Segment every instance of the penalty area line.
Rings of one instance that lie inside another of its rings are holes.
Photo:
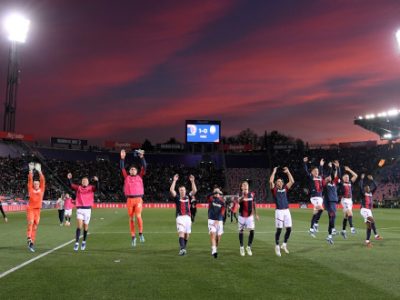
[[[23,263],[4,272],[0,274],[0,279],[22,268],[44,257],[76,241],[73,239],[63,244],[58,246],[39,255]]]

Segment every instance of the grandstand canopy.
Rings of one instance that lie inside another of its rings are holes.
[[[395,140],[400,139],[400,110],[390,110],[390,111],[377,114],[378,115],[371,114],[364,116],[360,116],[354,120],[354,124],[360,126],[365,129],[369,131],[373,132],[379,135],[382,140]]]

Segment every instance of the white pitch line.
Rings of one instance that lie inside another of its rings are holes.
[[[75,241],[75,239],[73,239],[48,251],[41,254],[11,269],[0,274],[0,279],[22,268],[43,257],[68,245]]]

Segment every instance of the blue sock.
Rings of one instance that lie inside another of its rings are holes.
[[[185,243],[184,238],[180,237],[179,238],[180,249],[185,249]]]
[[[76,230],[76,242],[79,242],[79,239],[81,230],[78,228]]]

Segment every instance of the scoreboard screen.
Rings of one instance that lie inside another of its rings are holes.
[[[186,143],[220,143],[220,133],[221,125],[220,121],[215,121],[193,120],[186,120]]]

